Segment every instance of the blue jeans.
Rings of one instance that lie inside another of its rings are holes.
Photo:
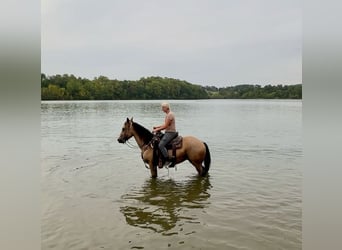
[[[168,158],[168,154],[167,150],[165,146],[170,142],[177,136],[177,132],[165,132],[165,134],[164,135],[159,143],[159,148],[164,158]]]

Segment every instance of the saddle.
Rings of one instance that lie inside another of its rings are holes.
[[[176,137],[169,142],[166,146],[166,149],[170,150],[171,149],[178,149],[182,147],[183,137],[178,135],[178,131]]]
[[[154,160],[157,164],[159,168],[162,168],[164,164],[163,158],[158,146],[161,139],[164,135],[165,134],[160,132],[156,134],[153,139],[154,141],[154,154],[153,156]],[[173,158],[176,159],[176,150],[182,147],[183,137],[178,135],[178,131],[176,137],[169,142],[166,146],[167,151],[168,150],[172,150],[172,154]],[[168,166],[170,168],[171,168],[175,166],[175,160]]]

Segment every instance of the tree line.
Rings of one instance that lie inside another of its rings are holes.
[[[48,76],[43,73],[41,75],[41,100],[137,100],[160,99],[248,99],[256,98],[273,99],[302,99],[302,84],[292,85],[267,85],[262,87],[259,85],[251,85],[245,84],[220,88],[213,86],[203,86],[190,83],[186,81],[170,78],[156,76],[139,78],[139,80],[112,80],[104,76],[100,76],[91,80],[66,74]]]
[[[242,84],[244,85],[239,85],[226,87],[222,88],[218,88],[214,86],[207,86],[206,89],[208,92],[209,98],[216,99],[302,99],[302,84],[290,85],[264,85],[266,86]]]

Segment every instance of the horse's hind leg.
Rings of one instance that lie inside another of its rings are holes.
[[[202,164],[202,162],[194,162],[189,160],[194,167],[195,167],[197,171],[199,176],[203,175],[202,174],[203,169]]]

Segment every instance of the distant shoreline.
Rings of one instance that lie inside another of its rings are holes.
[[[132,99],[108,100],[85,100],[87,99],[81,100],[42,100],[41,98],[41,102],[102,102],[121,101],[153,101],[157,102],[166,101],[202,101],[221,100],[230,100],[245,101],[249,100],[253,101],[278,101],[276,100],[283,101],[302,101],[302,99],[293,99],[295,98],[289,99],[290,98],[282,99],[277,98],[269,99],[264,99],[260,98],[256,99],[248,98],[250,99],[228,99],[230,98],[222,99],[217,99],[212,98],[208,99],[143,99],[145,100],[137,99]]]
[[[104,76],[101,76],[92,80],[87,79],[65,74],[61,75],[46,76],[45,74],[41,74],[41,100],[102,100],[182,100],[221,99],[302,99],[302,84],[288,85],[267,85],[263,86],[255,84],[243,84],[232,86],[223,87],[209,86],[202,86],[177,79],[154,76],[145,78],[144,77],[138,80],[112,80]]]

